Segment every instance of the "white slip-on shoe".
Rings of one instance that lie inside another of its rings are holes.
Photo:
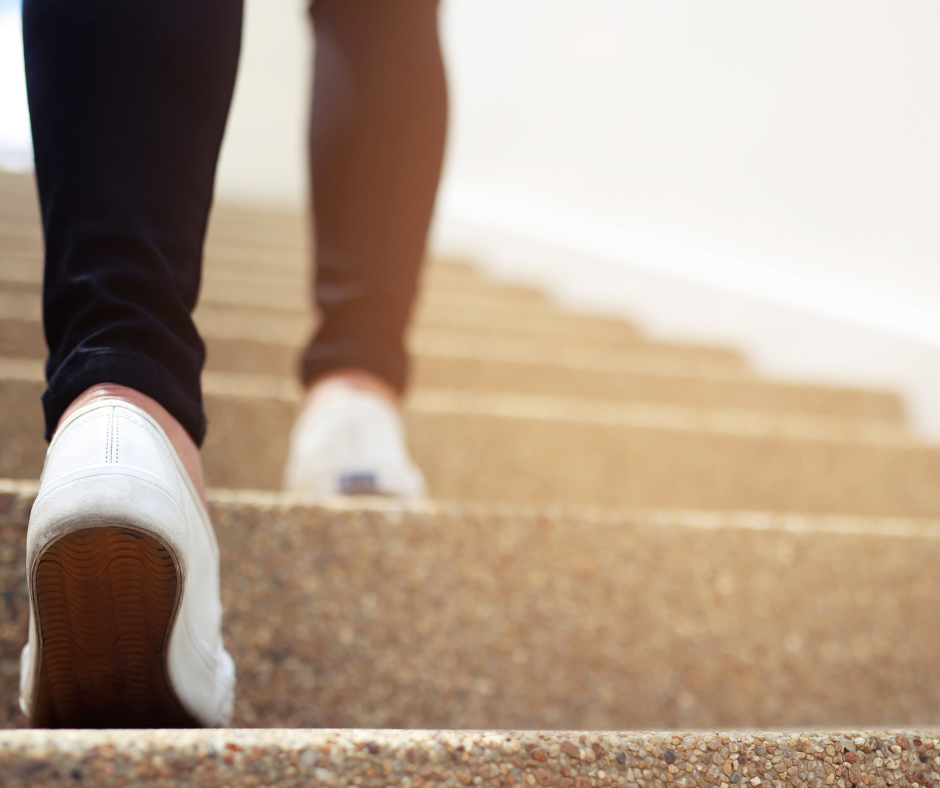
[[[230,720],[234,697],[235,665],[222,644],[218,546],[209,517],[183,465],[161,427],[141,409],[116,399],[100,400],[76,411],[58,428],[47,453],[38,496],[31,510],[27,538],[27,577],[30,606],[29,640],[21,655],[20,705],[35,727],[189,727],[226,725]]]
[[[423,476],[410,458],[406,447],[400,413],[386,399],[370,391],[354,389],[344,389],[324,396],[304,409],[292,429],[283,485],[285,490],[318,495],[391,495],[415,500],[426,497],[426,488]]]

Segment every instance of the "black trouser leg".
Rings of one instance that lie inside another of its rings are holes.
[[[205,350],[191,319],[199,288],[203,243],[218,153],[233,88],[240,43],[242,0],[24,0],[23,19],[27,83],[46,249],[43,303],[46,338],[51,352],[47,366],[48,387],[43,397],[48,439],[67,406],[88,387],[104,381],[127,385],[158,400],[200,444],[206,430],[199,381]]]
[[[408,367],[403,338],[415,292],[440,173],[446,127],[447,95],[437,29],[437,0],[316,0],[312,12],[316,37],[315,77],[310,128],[310,154],[316,230],[316,298],[323,320],[302,361],[305,384],[328,372],[345,368],[365,369],[383,378],[400,391],[404,386]]]

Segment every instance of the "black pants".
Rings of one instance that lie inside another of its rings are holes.
[[[44,325],[50,353],[43,401],[48,439],[67,406],[88,387],[103,381],[127,385],[158,400],[200,444],[206,429],[199,380],[206,352],[190,316],[199,292],[203,244],[218,154],[230,102],[239,54],[242,0],[24,0],[23,19],[26,73],[45,241]],[[439,177],[446,120],[446,90],[437,33],[436,0],[317,0],[312,10],[317,43],[310,134],[310,153],[316,232],[316,295],[322,322],[301,360],[304,383],[336,369],[355,368],[373,372],[401,391],[408,367],[403,342]]]

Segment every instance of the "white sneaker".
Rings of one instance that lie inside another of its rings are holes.
[[[318,495],[351,495],[362,494],[399,496],[410,499],[420,499],[426,497],[426,486],[422,474],[410,459],[405,443],[403,426],[398,410],[381,396],[368,391],[353,389],[344,389],[323,396],[303,411],[292,429],[283,485],[284,489]]]
[[[218,545],[207,513],[189,477],[162,428],[142,410],[119,400],[100,400],[75,412],[57,431],[48,449],[39,492],[30,516],[27,539],[27,575],[30,603],[29,640],[21,655],[20,705],[35,727],[189,727],[227,725],[232,713],[235,665],[222,644]]]

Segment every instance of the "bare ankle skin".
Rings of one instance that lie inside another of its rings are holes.
[[[152,398],[126,386],[110,383],[102,383],[91,387],[76,398],[62,416],[56,429],[75,411],[98,400],[105,399],[118,399],[138,407],[154,419],[164,431],[172,444],[198,493],[204,505],[208,508],[203,472],[199,450],[190,435],[170,413]]]
[[[350,368],[331,372],[318,378],[310,384],[300,407],[301,411],[317,401],[337,393],[350,390],[368,391],[382,397],[395,407],[401,409],[401,398],[397,391],[384,380],[371,372],[359,369]]]

